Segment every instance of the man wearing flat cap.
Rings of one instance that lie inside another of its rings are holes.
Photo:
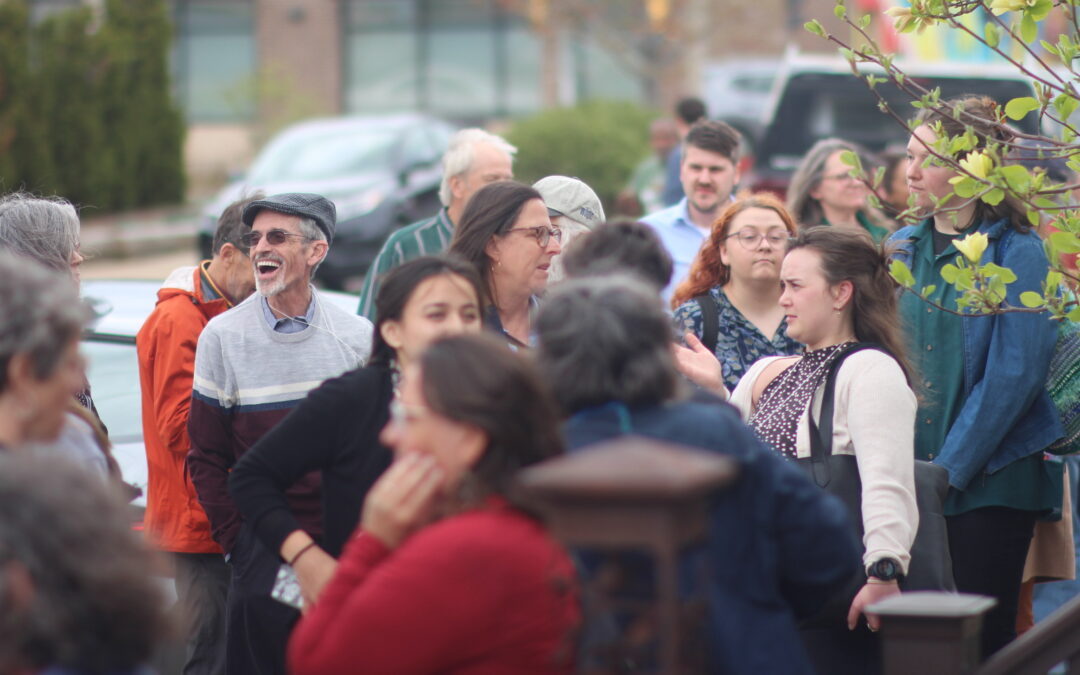
[[[188,427],[191,445],[187,463],[200,502],[209,519],[213,538],[222,547],[233,571],[228,600],[226,636],[226,672],[247,674],[284,673],[284,652],[288,634],[300,613],[270,596],[282,563],[279,553],[262,546],[227,494],[228,473],[237,460],[321,382],[364,364],[370,352],[373,328],[369,321],[342,310],[319,297],[310,281],[332,243],[337,214],[332,202],[316,194],[289,193],[252,201],[243,211],[242,220],[251,229],[243,235],[254,269],[257,292],[234,308],[213,318],[199,336],[195,360],[194,385]],[[306,532],[318,542],[323,528],[318,474],[310,474],[286,491],[290,511]]]

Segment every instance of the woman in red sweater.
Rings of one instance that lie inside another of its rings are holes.
[[[395,464],[374,484],[365,501],[359,528],[344,550],[337,571],[317,603],[296,627],[289,644],[289,666],[295,675],[346,673],[572,673],[575,633],[580,619],[574,569],[567,555],[537,520],[514,506],[505,495],[516,470],[562,452],[557,415],[530,362],[490,335],[471,335],[438,341],[405,371],[399,398],[392,405],[392,418],[381,437],[395,452]]]

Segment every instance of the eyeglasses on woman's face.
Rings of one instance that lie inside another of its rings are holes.
[[[780,248],[784,246],[789,238],[789,234],[786,230],[778,229],[771,230],[767,233],[763,233],[756,229],[751,228],[747,228],[735,233],[727,235],[726,239],[735,238],[747,249],[752,250],[759,248],[763,240],[767,241],[772,248]]]
[[[279,229],[272,229],[265,233],[266,239],[269,244],[273,246],[277,246],[285,243],[290,238],[298,238],[304,240],[309,240],[310,238],[302,234],[298,234]],[[263,237],[263,233],[258,231],[252,231],[242,235],[240,239],[243,244],[250,249],[255,247]]]
[[[561,244],[562,230],[553,226],[535,226],[537,227],[514,228],[507,231],[508,233],[513,232],[528,232],[535,238],[539,246],[543,248],[548,246],[551,237]]]

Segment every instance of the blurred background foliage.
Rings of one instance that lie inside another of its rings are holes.
[[[659,115],[658,111],[631,103],[596,100],[572,107],[547,110],[521,120],[513,125],[506,138],[519,149],[515,159],[514,172],[517,180],[530,184],[543,177],[556,174],[579,178],[593,188],[604,204],[605,210],[610,213],[616,196],[637,164],[650,153],[648,131],[650,122]]]
[[[184,194],[183,142],[186,124],[171,97],[167,55],[173,33],[165,0],[106,0],[100,13],[83,7],[57,13],[32,26],[27,0],[5,0],[0,3],[0,191],[25,190],[40,194],[61,194],[80,207],[111,210],[182,201]]]

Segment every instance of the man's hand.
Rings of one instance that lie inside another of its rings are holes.
[[[692,332],[686,332],[684,337],[687,347],[674,343],[672,347],[676,366],[679,372],[694,383],[720,396],[726,400],[728,396],[728,392],[723,382],[722,367],[718,359],[703,344]]]
[[[862,587],[855,597],[851,605],[847,619],[849,630],[854,630],[860,614],[864,614],[864,608],[893,595],[900,594],[899,584],[895,580],[889,582],[869,581]],[[876,632],[880,627],[880,620],[877,615],[865,614],[870,630]]]
[[[363,508],[361,526],[364,531],[380,540],[390,549],[395,549],[411,534],[430,521],[434,514],[436,501],[443,485],[443,473],[432,456],[411,454],[398,459],[376,482],[369,491]]]

